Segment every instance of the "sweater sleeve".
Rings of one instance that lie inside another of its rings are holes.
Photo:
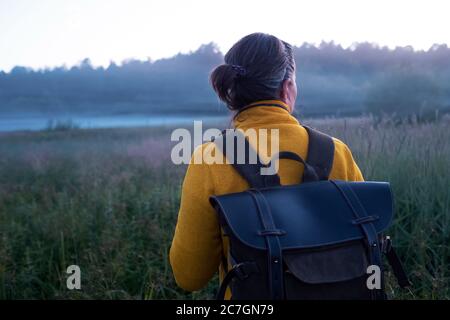
[[[198,164],[194,164],[193,160],[196,154],[204,149],[200,146],[195,151],[187,170],[182,187],[181,202],[175,231],[170,250],[170,262],[176,282],[180,287],[188,291],[195,291],[203,288],[217,271],[220,264],[222,252],[222,244],[221,233],[218,219],[216,214],[209,202],[209,196],[214,194],[214,185],[209,167],[206,163]]]
[[[340,179],[348,181],[364,181],[363,176],[357,164],[354,159],[351,151],[347,145],[338,139],[334,138],[335,146],[335,160],[333,164],[333,168],[330,177],[333,179]]]

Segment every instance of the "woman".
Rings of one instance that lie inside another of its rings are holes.
[[[225,56],[225,63],[217,67],[210,76],[212,86],[218,96],[234,113],[233,126],[238,129],[279,129],[279,151],[292,151],[306,160],[308,144],[308,135],[306,129],[291,114],[294,109],[297,93],[295,62],[291,45],[271,35],[256,33],[244,37],[233,46]],[[180,210],[170,253],[170,261],[177,284],[185,290],[194,291],[203,288],[219,269],[220,280],[223,280],[228,247],[227,238],[223,236],[216,213],[209,203],[209,196],[245,191],[249,185],[234,169],[230,164],[195,164],[190,162],[183,185]],[[330,175],[330,179],[354,181],[362,181],[363,177],[348,147],[338,139],[333,138],[335,146],[333,166]],[[278,173],[283,185],[298,184],[303,173],[303,166],[296,162],[282,159],[280,163]],[[196,149],[193,158],[207,147],[208,143]],[[225,297],[230,298],[231,294],[228,289]]]

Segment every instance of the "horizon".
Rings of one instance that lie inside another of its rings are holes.
[[[115,61],[111,60],[107,65],[94,65],[90,57],[85,57],[76,63],[72,65],[63,64],[61,65],[47,66],[35,68],[22,65],[16,65],[8,70],[4,70],[0,69],[0,73],[10,74],[14,68],[25,68],[29,72],[45,72],[52,71],[56,69],[62,69],[68,71],[73,68],[81,67],[84,62],[88,62],[91,67],[95,70],[100,69],[107,69],[113,65],[120,67],[130,62],[137,61],[144,63],[150,63],[152,64],[162,60],[166,60],[175,58],[180,55],[187,55],[194,54],[204,46],[208,46],[211,45],[217,48],[219,53],[223,55],[226,53],[219,49],[218,43],[213,42],[205,43],[194,49],[187,52],[179,52],[167,57],[162,57],[158,59],[151,59],[150,55],[147,59],[132,58],[126,58],[121,61]],[[427,49],[415,49],[412,45],[398,46],[391,48],[387,46],[382,46],[377,43],[363,42],[356,42],[346,47],[332,40],[330,41],[323,41],[319,43],[311,43],[305,42],[299,45],[294,45],[294,49],[300,48],[304,46],[310,46],[319,49],[322,44],[331,45],[335,45],[336,47],[340,47],[344,50],[354,51],[359,45],[369,44],[375,49],[382,50],[386,49],[390,52],[394,52],[396,50],[410,50],[415,53],[426,53],[431,51],[435,48],[444,46],[449,49],[449,45],[445,43],[436,43],[432,45]]]
[[[29,0],[0,0],[0,70],[8,72],[17,65],[36,70],[50,69],[66,65],[69,69],[88,57],[95,67],[106,67],[112,62],[119,64],[126,60],[158,60],[193,51],[202,44],[215,42],[223,54],[241,37],[254,32],[270,33],[298,47],[304,43],[318,45],[322,42],[333,42],[347,49],[355,43],[374,43],[390,49],[409,46],[416,51],[427,51],[435,44],[450,45],[450,35],[446,32],[450,27],[450,22],[446,16],[446,3],[442,0],[395,2],[384,0],[376,2],[349,0],[338,2],[320,0],[313,3],[287,0],[275,3],[268,1],[245,1],[231,0],[220,6],[213,2],[151,1],[134,0],[130,1],[112,0],[65,2],[54,0],[33,1]]]

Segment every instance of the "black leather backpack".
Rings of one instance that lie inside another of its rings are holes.
[[[226,288],[230,286],[233,299],[386,299],[382,255],[386,256],[401,287],[409,286],[409,282],[390,241],[383,233],[390,225],[393,214],[393,203],[389,182],[352,182],[328,180],[333,162],[334,144],[331,137],[305,126],[309,135],[308,155],[306,161],[293,152],[280,152],[278,158],[298,161],[304,165],[303,184],[282,187],[278,175],[261,175],[260,170],[264,165],[257,156],[257,164],[249,164],[250,153],[254,151],[245,138],[245,164],[232,164],[236,170],[250,184],[250,189],[243,192],[210,197],[210,201],[217,212],[224,234],[229,237],[230,247],[228,260],[233,267],[227,272],[216,297],[223,300]],[[235,138],[234,148],[236,153],[237,136],[232,130],[213,140],[227,157],[226,139]],[[377,286],[376,275],[377,267],[380,272]]]

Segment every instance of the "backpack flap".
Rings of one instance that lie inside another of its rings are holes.
[[[275,226],[280,232],[280,244],[283,250],[303,249],[343,243],[364,238],[364,234],[359,222],[355,221],[354,210],[331,181],[321,181],[295,185],[258,189],[263,195],[272,214]],[[222,225],[226,231],[243,244],[254,249],[267,250],[265,238],[260,232],[264,229],[259,218],[258,206],[250,192],[243,192],[218,196],[212,196],[210,200],[213,206],[218,210]],[[368,214],[374,218],[373,224],[377,233],[381,233],[390,225],[393,213],[392,198],[389,184],[385,182],[340,182],[348,185],[353,191]]]

